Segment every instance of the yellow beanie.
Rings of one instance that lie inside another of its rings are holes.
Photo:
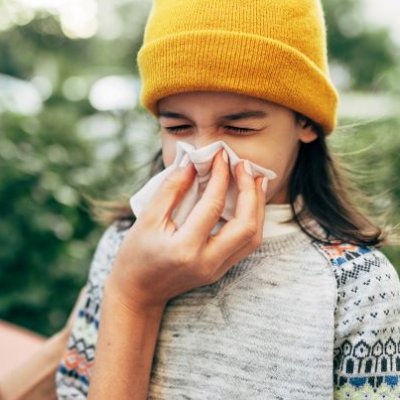
[[[138,54],[138,65],[142,81],[141,102],[153,115],[158,116],[157,101],[169,95],[191,91],[222,91],[239,93],[275,102],[303,114],[322,126],[328,135],[336,126],[338,95],[330,80],[327,59],[326,31],[323,11],[319,0],[155,0],[146,26],[143,45]]]

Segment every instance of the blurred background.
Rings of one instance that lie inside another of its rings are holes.
[[[104,229],[91,215],[86,196],[102,199],[118,199],[131,192],[147,172],[146,164],[160,146],[156,121],[137,104],[140,87],[135,59],[142,40],[143,28],[151,4],[150,0],[0,0],[0,319],[12,322],[46,336],[54,333],[63,326],[80,289],[86,280],[95,245]],[[399,0],[324,0],[328,28],[332,77],[342,96],[339,129],[329,140],[333,149],[353,166],[356,181],[370,197],[374,215],[383,214],[389,227],[395,228],[400,220],[400,28],[398,22],[400,7]],[[396,267],[400,267],[400,249],[394,245],[383,248]]]

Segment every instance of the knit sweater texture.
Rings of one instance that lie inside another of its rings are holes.
[[[357,399],[400,399],[400,283],[398,274],[386,257],[374,247],[360,247],[347,244],[323,245],[311,239],[299,230],[285,235],[266,238],[258,249],[234,266],[218,282],[189,291],[170,300],[166,307],[160,327],[152,368],[148,399],[153,400],[263,399],[276,400]],[[71,335],[56,377],[58,399],[86,399],[95,358],[95,353],[104,281],[110,270],[126,231],[113,224],[103,235],[94,256],[86,289]]]

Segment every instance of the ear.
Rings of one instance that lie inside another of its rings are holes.
[[[304,143],[310,143],[317,139],[318,135],[315,131],[314,132],[313,126],[306,124],[301,123],[301,125],[299,128],[299,140]]]

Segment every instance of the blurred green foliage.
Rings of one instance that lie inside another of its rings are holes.
[[[134,102],[114,100],[115,106],[110,105],[107,85],[101,89],[99,83],[103,77],[112,76],[122,78],[108,83],[129,82],[137,95],[139,88],[135,56],[141,43],[144,23],[150,5],[148,1],[116,1],[108,3],[109,13],[115,20],[107,35],[98,34],[87,39],[73,39],[67,36],[57,15],[43,11],[35,11],[33,17],[21,23],[18,18],[0,33],[0,179],[0,317],[47,335],[52,334],[63,325],[81,286],[85,283],[93,252],[103,228],[91,218],[83,194],[112,199],[130,192],[147,170],[139,168],[158,149],[157,123]],[[325,0],[331,54],[332,65],[343,74],[343,90],[396,91],[400,88],[393,86],[393,81],[400,81],[398,74],[398,50],[386,30],[371,28],[358,19],[360,0]],[[358,183],[370,194],[374,208],[378,211],[395,210],[387,215],[392,226],[399,222],[400,186],[397,181],[400,171],[400,117],[393,115],[338,132],[330,139],[332,146],[357,168]],[[386,248],[395,265],[400,265],[399,248]],[[0,13],[8,12],[3,1],[0,5]],[[21,80],[31,86],[20,90]],[[39,94],[39,101],[31,94],[32,90]],[[343,119],[343,123],[352,123],[352,119]]]
[[[394,90],[391,77],[393,73],[398,73],[399,50],[394,44],[386,28],[379,28],[372,26],[362,18],[362,0],[323,0],[328,30],[329,53],[332,60],[337,63],[341,63],[348,71],[350,79],[349,88],[366,90],[370,91],[377,90]],[[398,82],[395,89],[400,89],[400,85]]]

